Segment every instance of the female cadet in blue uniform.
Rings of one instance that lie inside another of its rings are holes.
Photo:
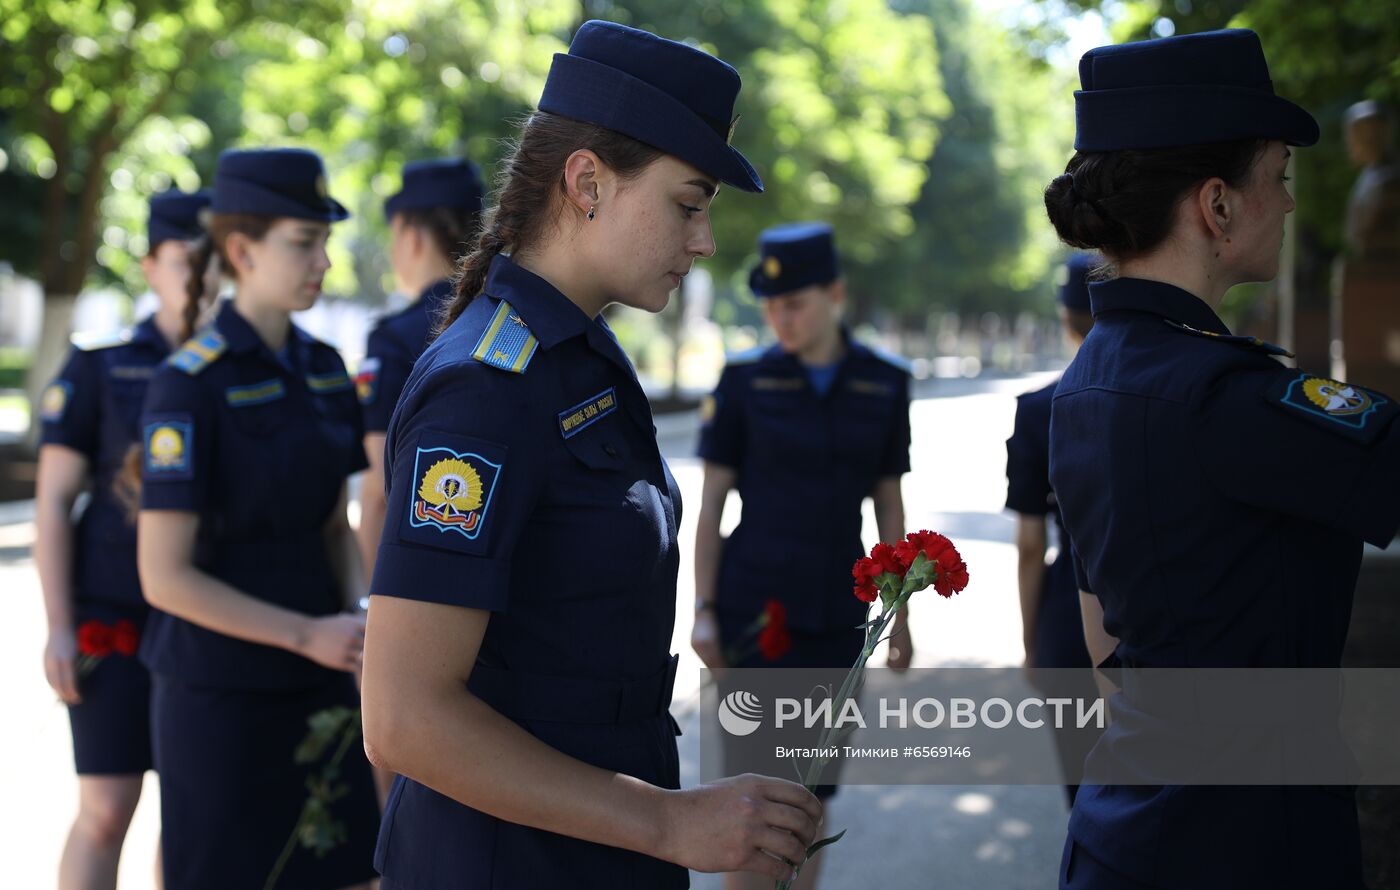
[[[748,281],[778,342],[730,360],[715,391],[704,403],[699,453],[705,466],[696,544],[696,613],[691,645],[711,670],[726,666],[723,652],[739,645],[769,599],[779,599],[785,608],[793,646],[773,661],[755,652],[733,667],[849,667],[862,647],[866,605],[852,595],[851,567],[865,552],[861,536],[863,500],[873,498],[880,540],[897,541],[905,535],[900,476],[909,470],[910,438],[907,370],[853,339],[840,321],[846,293],[832,231],[826,224],[806,222],[772,227],[759,236],[759,260]],[[898,612],[890,640],[889,666],[904,669],[913,655],[905,609]],[[720,541],[720,519],[729,490],[737,489],[743,501],[742,520],[727,541]],[[802,871],[799,887],[816,886],[819,859]],[[760,886],[751,875],[731,875],[729,887]],[[820,799],[835,795],[834,784],[817,788]]]
[[[372,587],[363,685],[367,749],[377,764],[400,775],[389,798],[376,859],[386,890],[684,888],[689,868],[788,876],[815,832],[818,801],[794,783],[751,775],[680,791],[675,726],[668,712],[676,661],[668,652],[674,623],[679,492],[658,450],[648,402],[631,365],[599,313],[612,302],[657,313],[696,259],[713,253],[708,207],[721,182],[755,193],[763,186],[749,163],[726,143],[740,78],[729,65],[694,48],[620,25],[588,21],[554,60],[537,111],[525,124],[474,252],[467,257],[446,328],[416,363],[390,426],[386,446],[388,510]]]
[[[116,654],[103,658],[87,676],[78,677],[76,628],[91,620],[110,628],[127,621],[124,631],[140,636],[148,615],[137,577],[135,526],[115,484],[128,450],[139,442],[138,420],[148,381],[172,348],[190,335],[199,304],[187,298],[189,241],[201,235],[198,212],[210,202],[207,194],[187,194],[172,190],[151,199],[146,254],[140,265],[159,302],[156,312],[125,333],[74,349],[58,377],[44,393],[40,417],[42,424],[36,494],[36,557],[49,625],[44,667],[50,685],[69,708],[79,786],[79,810],[60,861],[59,888],[115,887],[119,854],[142,790],[143,773],[152,766],[149,718],[150,681],[146,670],[133,656]],[[84,490],[92,492],[88,506],[75,523],[73,507]]]
[[[385,434],[396,403],[413,365],[429,341],[430,334],[452,294],[451,276],[457,261],[478,227],[484,189],[478,167],[466,158],[445,158],[410,163],[404,166],[401,190],[386,200],[384,208],[391,230],[390,260],[399,292],[418,296],[409,306],[380,320],[369,336],[365,358],[355,379],[366,425],[364,443],[369,466],[361,480],[361,516],[357,535],[366,572],[372,572],[383,525],[385,507],[383,454]]]
[[[209,240],[236,283],[235,297],[221,307],[215,320],[167,361],[151,382],[141,419],[144,450],[138,547],[141,580],[146,597],[157,609],[141,653],[153,674],[152,723],[156,765],[161,775],[166,890],[263,887],[297,822],[307,795],[307,777],[322,764],[298,765],[293,757],[313,714],[337,706],[359,706],[351,671],[359,666],[364,620],[341,612],[363,592],[356,550],[345,514],[345,479],[364,467],[359,407],[345,368],[335,350],[292,325],[288,314],[314,305],[329,263],[325,250],[331,222],[347,218],[344,208],[326,195],[322,161],[308,150],[225,151],[217,163]],[[329,890],[369,882],[377,808],[367,761],[354,744],[339,765],[345,795],[333,800],[329,815],[344,831],[340,844],[322,858],[297,844],[276,886]]]
[[[1104,252],[1119,278],[1090,286],[1096,325],[1058,385],[1052,408],[1051,481],[1081,564],[1087,624],[1101,625],[1105,646],[1088,641],[1096,662],[1112,657],[1127,667],[1338,667],[1364,540],[1384,547],[1400,524],[1400,434],[1393,399],[1286,367],[1273,357],[1282,351],[1249,337],[1233,337],[1213,310],[1230,286],[1276,277],[1286,214],[1295,207],[1285,184],[1290,145],[1313,145],[1319,130],[1310,114],[1273,94],[1260,42],[1251,30],[1230,30],[1093,49],[1081,60],[1075,156],[1045,192],[1048,215],[1066,243]],[[1361,888],[1357,811],[1350,788],[1083,785],[1074,803],[1060,881],[1068,888]],[[1115,721],[1089,759],[1114,751],[1123,730]]]
[[[1018,397],[1013,432],[1006,444],[1008,490],[1006,508],[1016,513],[1016,540],[1018,552],[1018,580],[1026,667],[1034,680],[1039,669],[1059,670],[1091,667],[1085,641],[1072,551],[1049,479],[1049,449],[1052,400],[1058,380],[1040,389]],[[1093,253],[1081,252],[1072,255],[1060,270],[1062,279],[1058,288],[1061,321],[1068,339],[1077,349],[1092,328],[1087,279],[1098,259]],[[1067,773],[1077,774],[1079,765],[1066,760],[1083,752],[1067,744],[1068,736],[1056,735],[1057,750]],[[1054,518],[1059,546],[1054,561],[1045,563],[1049,541],[1047,515]],[[1065,786],[1071,805],[1078,786]],[[1067,675],[1050,674],[1057,679]]]

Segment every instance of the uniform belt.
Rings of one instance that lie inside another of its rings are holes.
[[[582,724],[613,725],[634,722],[668,713],[679,656],[671,655],[663,668],[650,676],[639,680],[621,681],[530,673],[478,664],[473,667],[467,686],[472,693],[501,713],[517,721],[541,721]]]

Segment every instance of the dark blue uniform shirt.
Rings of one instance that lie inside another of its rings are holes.
[[[383,432],[387,430],[394,409],[415,362],[426,348],[430,334],[443,307],[452,298],[453,286],[450,280],[440,280],[427,287],[414,303],[381,319],[369,335],[365,357],[356,377],[357,388],[363,409],[366,432]]]
[[[1039,390],[1018,397],[1013,434],[1007,442],[1008,509],[1029,516],[1050,516],[1057,530],[1059,547],[1055,560],[1046,566],[1033,635],[1034,667],[1051,668],[1089,667],[1089,658],[1085,643],[1071,546],[1049,478],[1051,406],[1057,383],[1052,383]]]
[[[310,615],[331,615],[343,609],[342,591],[327,550],[325,530],[348,476],[365,468],[361,418],[352,383],[336,350],[292,325],[284,364],[229,302],[222,306],[214,323],[173,354],[152,380],[142,415],[143,463],[142,509],[188,511],[200,515],[194,565],[244,593]],[[143,643],[142,656],[152,670],[191,685],[246,688],[293,688],[324,683],[336,673],[286,650],[235,639],[165,614],[156,615]]]
[[[389,428],[386,449],[387,512],[372,587],[375,594],[492,611],[468,687],[480,698],[552,746],[586,762],[672,789],[680,786],[673,725],[668,712],[674,663],[669,651],[673,628],[678,563],[679,491],[657,447],[649,404],[630,363],[601,317],[591,319],[551,285],[502,256],[494,259],[481,296],[431,345],[413,369]],[[401,778],[389,800],[376,863],[393,885],[416,888],[686,887],[686,870],[637,854],[500,821]]]
[[[113,487],[131,447],[140,443],[139,418],[148,383],[170,350],[152,318],[147,318],[127,333],[74,350],[57,378],[45,392],[41,406],[41,444],[65,445],[87,457],[92,480],[91,499],[78,524],[74,546],[73,596],[78,603],[99,602],[144,611],[136,564],[136,532],[129,508],[119,501]]]
[[[1096,325],[1056,389],[1051,438],[1051,481],[1084,570],[1081,586],[1096,593],[1103,604],[1105,629],[1120,640],[1116,655],[1130,667],[1337,667],[1346,637],[1363,541],[1385,546],[1400,524],[1400,435],[1395,406],[1388,397],[1285,367],[1259,341],[1233,336],[1206,303],[1177,287],[1143,280],[1123,279],[1090,286]],[[1349,789],[1085,786],[1076,800],[1069,829],[1073,838],[1097,859],[1143,882],[1166,887],[1360,886],[1356,813]],[[1112,724],[1090,758],[1114,752],[1122,724]]]
[[[716,592],[718,608],[757,616],[771,597],[785,601],[790,626],[815,633],[855,627],[865,621],[866,605],[853,596],[852,564],[865,553],[861,537],[863,501],[881,478],[899,476],[909,470],[909,379],[907,370],[844,334],[848,346],[825,395],[818,395],[802,362],[776,345],[731,359],[706,407],[698,451],[704,460],[734,468],[743,507],[740,522],[724,545]]]

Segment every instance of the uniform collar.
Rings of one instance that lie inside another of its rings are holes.
[[[507,255],[497,255],[492,259],[483,288],[482,293],[510,304],[521,317],[542,348],[547,350],[562,341],[586,332],[589,326],[589,318],[581,309],[547,281],[514,263]]]
[[[449,279],[440,279],[424,288],[419,296],[419,301],[430,313],[434,313],[452,299],[455,290],[453,282]]]
[[[842,324],[840,331],[844,346],[843,352],[833,365],[841,368],[849,363],[857,362],[872,354],[869,349],[851,336],[849,328]],[[775,342],[762,353],[761,357],[763,361],[786,365],[792,371],[805,371],[806,367],[795,354],[785,352],[780,343]]]
[[[1230,331],[1205,301],[1182,289],[1166,283],[1136,278],[1120,278],[1108,281],[1089,284],[1092,313],[1096,319],[1105,313],[1122,310],[1149,313],[1210,333],[1229,335]]]
[[[148,347],[158,351],[162,354],[170,353],[170,348],[163,335],[155,323],[155,314],[151,314],[134,326],[132,330],[131,343]]]
[[[232,300],[225,300],[220,307],[215,321],[215,325],[226,341],[230,352],[236,354],[263,351],[271,360],[276,361],[276,357],[248,322],[236,311]],[[289,323],[289,343],[295,343],[303,350],[315,340],[293,323]]]

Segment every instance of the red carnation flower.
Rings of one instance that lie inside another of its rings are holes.
[[[771,661],[779,659],[790,650],[792,643],[790,634],[783,620],[775,623],[771,622],[766,625],[760,633],[758,639],[759,649],[765,659]]]
[[[113,646],[113,629],[107,625],[95,620],[91,620],[83,623],[78,629],[77,638],[79,651],[83,655],[98,658],[104,657],[111,653]]]
[[[878,588],[874,580],[882,573],[881,569],[870,557],[862,557],[853,565],[852,574],[856,582],[854,592],[855,596],[862,601],[868,603],[874,602],[878,597]]]
[[[139,633],[134,623],[123,618],[117,622],[113,629],[112,640],[112,648],[119,654],[125,656],[132,656],[136,654],[139,644]]]
[[[902,577],[909,568],[909,562],[901,560],[894,546],[880,541],[872,549],[870,558],[879,566],[882,573],[890,573]]]

